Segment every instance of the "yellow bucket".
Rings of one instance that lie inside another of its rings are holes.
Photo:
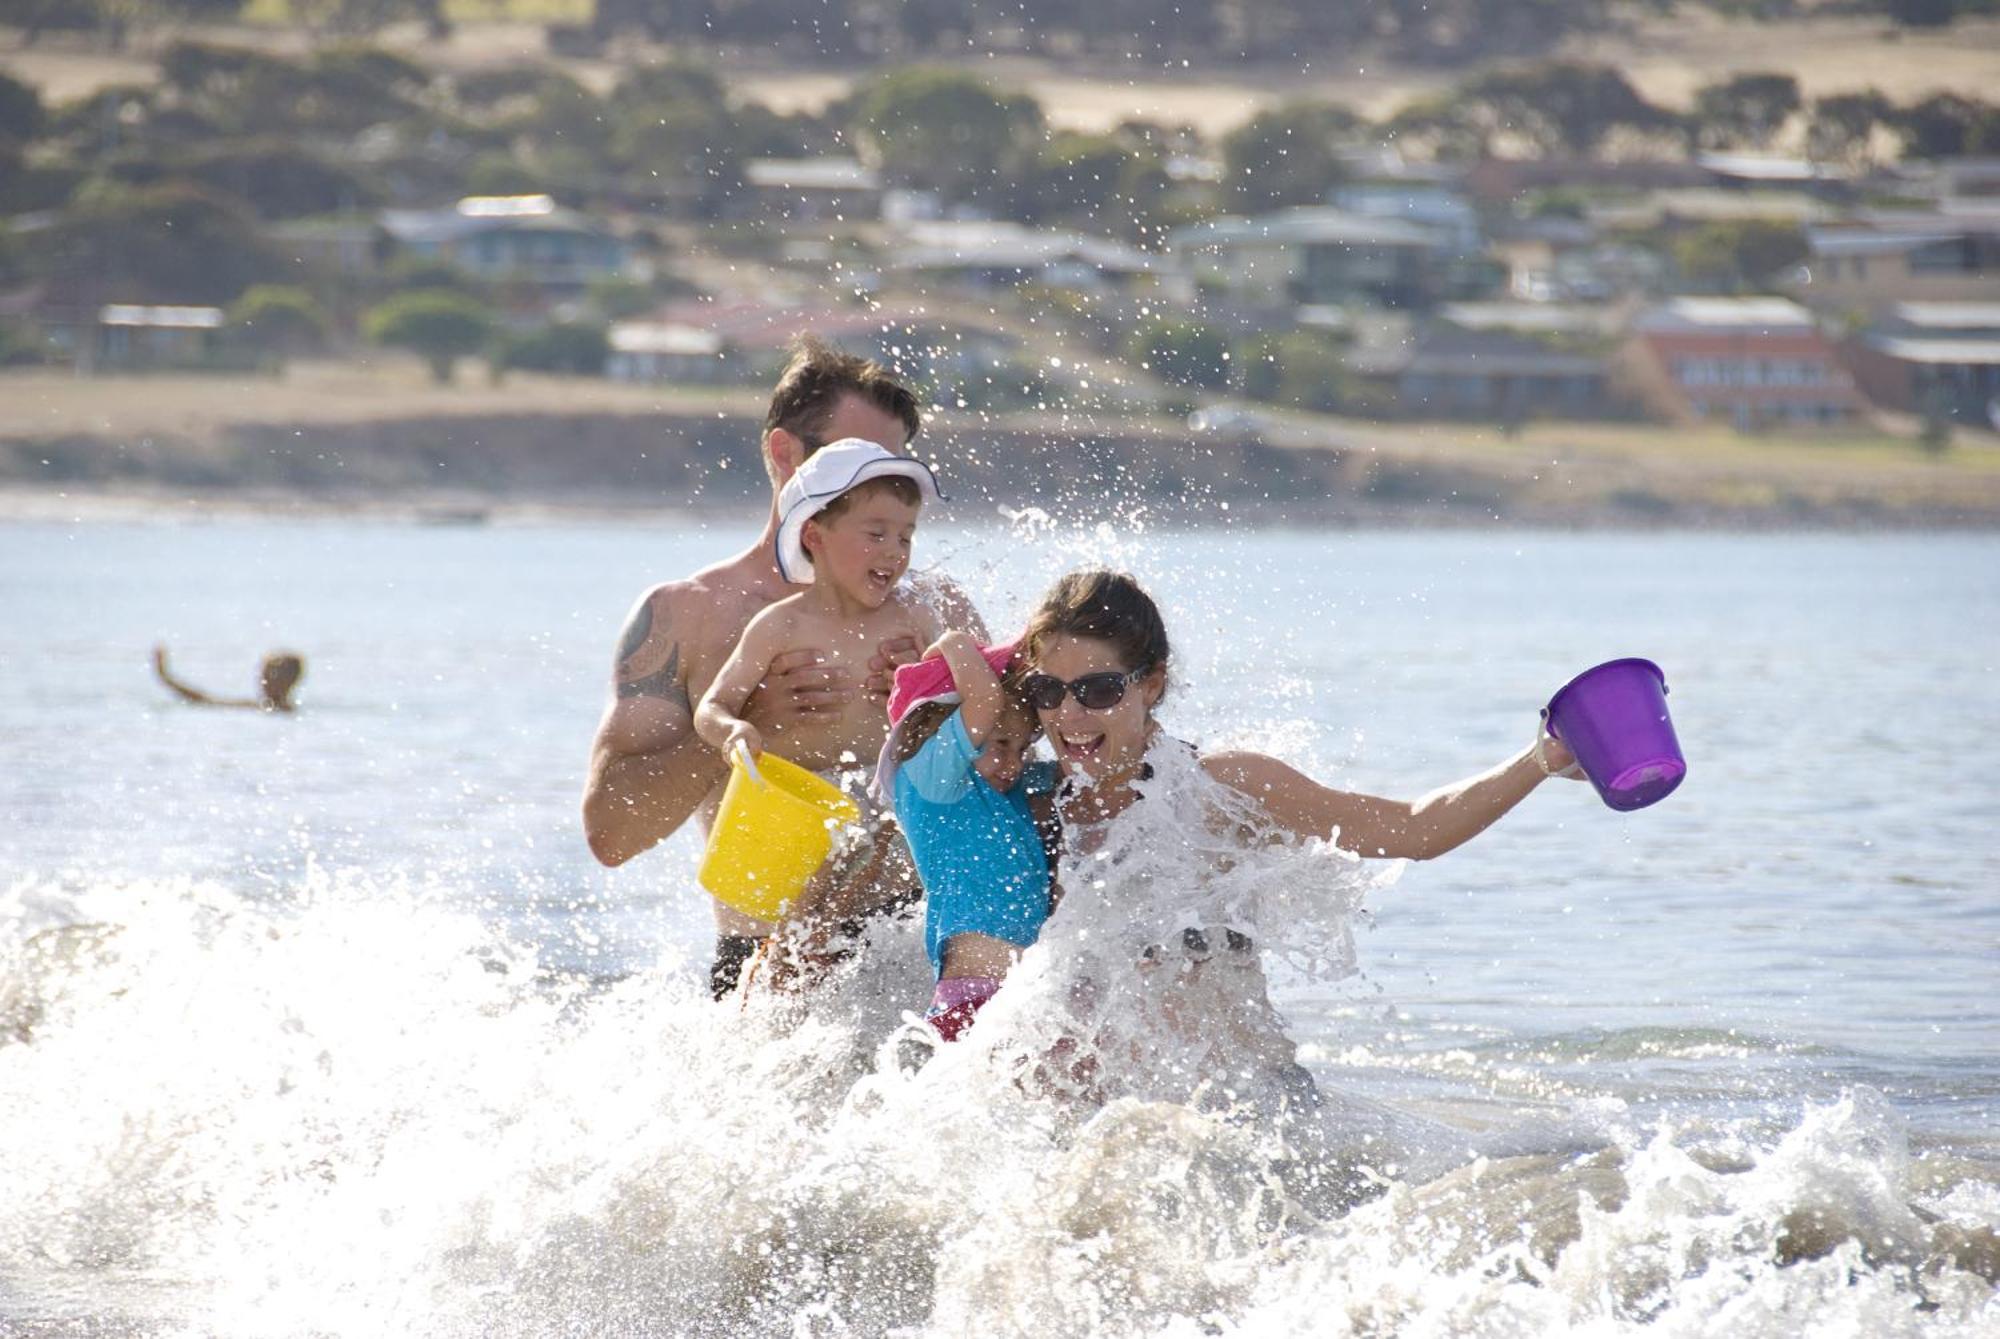
[[[766,751],[754,764],[742,750],[732,760],[731,771],[698,873],[699,883],[721,902],[756,919],[776,920],[826,858],[837,830],[861,817],[857,803],[818,775]]]

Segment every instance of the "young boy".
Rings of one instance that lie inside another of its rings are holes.
[[[857,681],[867,678],[869,659],[884,641],[907,634],[920,646],[932,644],[942,630],[935,613],[896,589],[910,561],[911,547],[921,503],[942,498],[930,469],[920,461],[895,454],[874,443],[850,438],[823,447],[807,459],[780,492],[776,562],[788,581],[810,587],[766,607],[752,619],[695,711],[694,726],[701,739],[727,755],[742,743],[754,757],[768,746],[799,766],[822,772],[876,758],[888,728],[879,699],[859,697],[838,713],[815,717],[768,741],[739,714],[778,655],[798,647],[820,647],[832,667],[845,670]]]

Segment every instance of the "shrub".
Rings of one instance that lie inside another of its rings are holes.
[[[520,369],[577,375],[601,375],[610,352],[608,335],[604,326],[587,323],[555,322],[525,332],[510,332],[501,336],[495,354],[496,367],[503,369]]]
[[[487,346],[496,327],[488,307],[475,299],[460,293],[432,290],[397,294],[371,311],[365,322],[366,335],[373,343],[412,350],[428,361],[434,378],[439,384],[449,383],[457,359]]]

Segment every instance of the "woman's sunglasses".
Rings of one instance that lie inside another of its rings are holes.
[[[1104,711],[1116,706],[1123,698],[1129,685],[1145,675],[1151,667],[1147,666],[1128,672],[1107,671],[1087,675],[1067,681],[1042,673],[1029,674],[1023,681],[1023,692],[1030,705],[1038,711],[1051,712],[1059,708],[1066,694],[1074,696],[1080,706],[1090,711]]]

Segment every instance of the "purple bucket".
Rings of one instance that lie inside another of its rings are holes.
[[[1628,658],[1600,664],[1580,674],[1556,693],[1542,713],[1551,733],[1570,749],[1606,804],[1615,810],[1628,811],[1652,805],[1672,792],[1684,779],[1686,767],[1665,702],[1667,690],[1663,673],[1655,663],[1644,659]]]

